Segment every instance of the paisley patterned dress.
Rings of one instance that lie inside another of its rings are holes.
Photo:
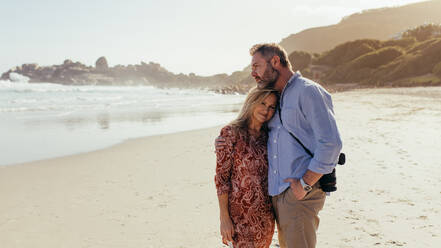
[[[270,198],[268,194],[268,183],[267,138],[267,134],[263,132],[258,138],[250,135],[244,131],[236,131],[230,126],[226,126],[221,131],[220,136],[226,139],[226,148],[217,151],[217,162],[215,180],[218,195],[228,193],[229,201],[229,212],[235,231],[233,244],[235,248],[267,248],[271,243],[274,231],[275,220]]]

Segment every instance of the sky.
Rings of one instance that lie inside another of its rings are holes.
[[[234,0],[157,0],[77,0],[73,1],[57,0],[0,0],[0,74],[15,66],[27,63],[37,63],[42,66],[60,64],[66,59],[82,62],[87,65],[94,65],[99,56],[105,56],[110,66],[134,64],[153,62],[158,63],[171,72],[188,74],[193,73],[206,76],[221,73],[231,73],[237,70],[241,70],[250,63],[249,48],[254,44],[264,42],[280,42],[283,38],[308,28],[336,24],[345,16],[368,9],[397,6],[422,1],[412,0]]]

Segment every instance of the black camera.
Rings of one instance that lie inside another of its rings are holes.
[[[344,165],[346,161],[345,155],[344,153],[340,153],[339,155],[338,162],[339,165]]]
[[[332,172],[328,174],[325,174],[321,177],[319,181],[321,189],[325,192],[333,192],[337,190],[336,183],[336,172],[335,167]],[[345,154],[340,152],[338,160],[338,164],[341,165],[345,164],[346,160]]]

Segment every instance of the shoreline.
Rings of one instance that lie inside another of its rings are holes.
[[[95,146],[83,151],[76,151],[68,152],[62,151],[60,155],[45,155],[41,156],[42,158],[27,160],[29,161],[18,162],[14,162],[0,163],[0,167],[10,166],[14,166],[22,164],[53,159],[62,158],[68,156],[79,155],[91,152],[109,148],[122,143],[129,141],[133,139],[144,138],[159,135],[173,134],[183,132],[201,129],[200,127],[196,127],[198,128],[193,128],[181,130],[173,130],[169,132],[157,134],[153,134],[141,135],[137,137],[131,138],[124,138],[117,140],[114,139],[110,141],[102,141]],[[424,89],[431,88],[440,88],[436,86],[423,86],[421,87],[390,87],[368,88],[354,88],[342,90],[337,90],[331,94],[335,97],[339,95],[347,93],[365,92],[369,92],[371,93],[376,91],[378,92],[382,91],[395,90],[405,91],[410,90]],[[220,123],[215,125],[211,125],[207,127],[203,127],[203,129],[208,128],[220,126]]]
[[[67,86],[18,84],[11,87],[0,87],[0,94],[4,101],[0,107],[0,128],[1,132],[0,150],[5,151],[0,160],[2,166],[81,153],[104,148],[122,142],[127,139],[215,126],[220,124],[236,115],[237,108],[241,103],[243,96],[231,95],[226,96],[206,91],[169,89],[165,90],[152,87],[120,87],[114,88],[103,86]]]
[[[6,164],[0,164],[0,171],[4,167],[19,166],[23,166],[27,164],[40,163],[44,163],[45,161],[56,160],[61,160],[69,157],[86,155],[90,153],[98,152],[116,147],[117,146],[123,145],[130,142],[136,142],[137,140],[141,140],[148,139],[154,137],[161,136],[174,135],[182,133],[201,131],[208,129],[221,128],[221,125],[212,126],[208,127],[191,129],[187,130],[173,131],[165,133],[160,134],[156,134],[143,136],[131,138],[127,138],[113,144],[108,145],[104,147],[94,149],[86,151],[63,155],[45,158],[28,161],[16,163]]]

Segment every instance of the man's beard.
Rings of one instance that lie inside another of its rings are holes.
[[[267,63],[267,67],[263,75],[257,83],[257,86],[260,88],[269,88],[273,89],[277,80],[279,76],[279,72],[272,67],[270,63]]]

